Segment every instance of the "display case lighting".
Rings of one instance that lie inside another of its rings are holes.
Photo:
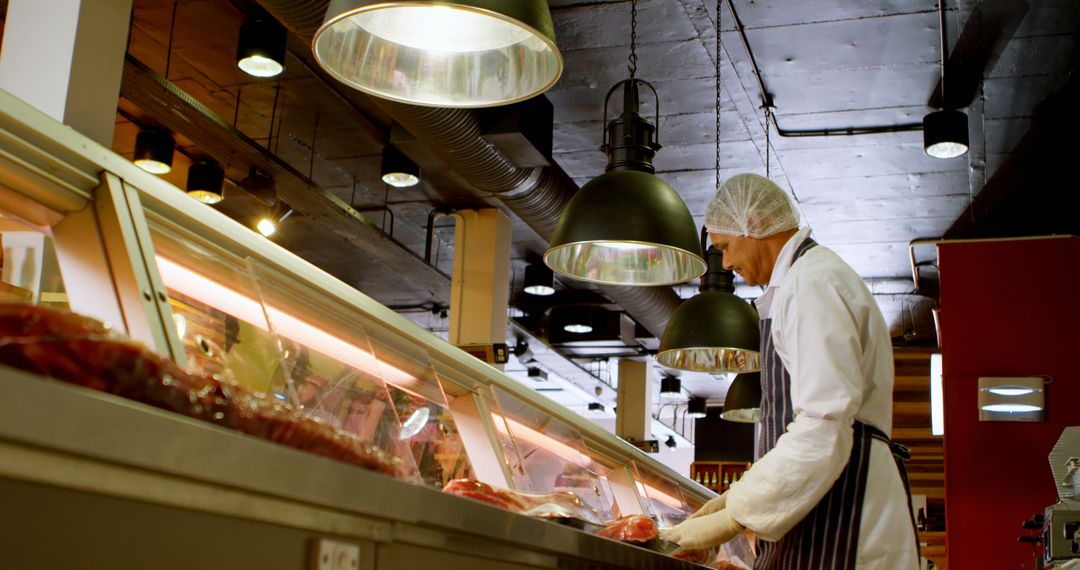
[[[328,355],[342,362],[380,378],[398,387],[407,388],[419,381],[416,377],[379,359],[371,353],[273,306],[264,306],[255,300],[161,256],[156,256],[159,272],[166,287],[220,310],[269,333],[267,318],[273,323],[275,333]]]

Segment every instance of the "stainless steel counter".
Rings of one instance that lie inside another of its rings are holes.
[[[388,570],[434,567],[476,570],[511,568],[593,568],[671,569],[695,567],[648,551],[603,539],[567,527],[530,518],[280,446],[123,399],[0,367],[0,566],[16,568],[308,568],[313,540],[328,538],[361,546],[361,568]]]

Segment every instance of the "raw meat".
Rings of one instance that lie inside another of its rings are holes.
[[[112,335],[101,323],[75,314],[26,305],[0,304],[0,363],[67,382],[117,395],[190,417],[213,423],[287,446],[397,477],[404,477],[403,462],[369,443],[313,418],[305,416],[291,406],[214,377],[189,374],[170,360],[161,357],[138,344]]]
[[[517,513],[547,519],[574,519],[597,525],[604,524],[599,512],[585,503],[573,492],[560,492],[541,494],[520,493],[504,489],[499,489],[482,482],[466,479],[450,481],[443,489],[444,492],[477,500]]]
[[[649,517],[645,515],[630,515],[616,520],[610,523],[596,535],[623,542],[640,543],[647,542],[658,537],[658,531],[655,522]]]
[[[700,549],[685,549],[681,548],[670,554],[674,558],[702,565],[708,565],[716,556],[716,550],[712,548]]]
[[[495,488],[485,483],[467,479],[452,480],[444,486],[443,492],[476,500],[513,512],[522,513],[529,508],[527,503],[521,499],[519,495],[505,490]]]

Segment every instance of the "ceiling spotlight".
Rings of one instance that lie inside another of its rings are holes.
[[[258,221],[256,226],[259,233],[268,238],[276,232],[277,226],[273,220],[268,218],[263,218]]]
[[[555,290],[553,286],[553,273],[551,269],[544,265],[539,263],[531,263],[526,266],[524,279],[525,279],[524,291],[529,294],[539,296],[549,296],[554,294]]]
[[[146,129],[140,131],[136,136],[133,162],[145,171],[155,174],[166,174],[171,170],[176,142],[169,132],[157,129]]]
[[[708,270],[702,278],[699,294],[684,302],[676,309],[662,335],[657,360],[663,366],[674,369],[710,373],[743,372],[760,370],[759,337],[759,315],[751,305],[734,294],[734,274],[722,267],[722,253],[710,245],[706,254]]]
[[[548,373],[544,370],[537,367],[528,367],[527,370],[527,377],[534,381],[547,381],[548,377]]]
[[[948,48],[946,37],[945,7],[944,0],[938,0],[940,48],[940,94],[943,110],[927,114],[923,120],[924,151],[929,156],[942,159],[959,157],[967,152],[969,144],[967,115],[960,111],[947,108],[945,73]]]
[[[660,400],[672,401],[681,399],[682,395],[681,390],[681,381],[678,377],[672,376],[666,376],[661,379]]]
[[[555,83],[563,70],[563,59],[557,48],[551,15],[546,0],[517,0],[513,2],[496,2],[489,0],[462,0],[433,2],[429,0],[334,0],[329,3],[324,23],[314,35],[313,52],[320,65],[334,77],[352,87],[376,97],[417,105],[460,108],[497,106],[528,99],[545,91]]]
[[[223,200],[224,169],[216,162],[212,160],[204,160],[192,163],[188,170],[186,189],[188,195],[197,200],[206,204],[215,204]]]
[[[381,169],[381,178],[383,182],[397,188],[403,188],[417,185],[420,181],[420,167],[392,144],[387,144],[383,150]]]
[[[665,441],[665,445],[669,448],[673,449],[677,447],[677,442],[674,437],[675,436],[669,435]]]
[[[702,418],[706,417],[707,400],[705,398],[693,396],[689,398],[687,414],[693,418]]]
[[[276,232],[280,224],[293,214],[293,210],[289,209],[283,214],[279,214],[275,211],[257,221],[256,226],[257,231],[265,237],[270,237]]]
[[[927,155],[937,158],[945,159],[958,157],[964,155],[968,150],[968,119],[966,114],[957,110],[943,110],[926,115],[923,120],[923,127],[924,149]]]
[[[277,76],[283,72],[286,52],[287,32],[285,28],[271,18],[259,16],[248,19],[240,28],[236,59],[238,67],[247,74],[257,77],[264,78]]]
[[[602,414],[605,412],[605,408],[603,404],[598,402],[590,402],[587,407],[589,411],[598,414]]]
[[[723,419],[734,422],[745,423],[756,423],[760,418],[760,411],[762,392],[760,381],[760,374],[755,372],[738,375],[729,388],[721,415]]]
[[[578,334],[584,334],[589,333],[593,331],[593,326],[586,324],[575,323],[571,324],[567,324],[562,328],[567,332]]]

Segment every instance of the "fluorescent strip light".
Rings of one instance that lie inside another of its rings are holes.
[[[932,435],[939,436],[944,435],[944,417],[943,384],[942,355],[939,353],[931,354],[930,388],[931,406],[931,421],[932,425],[931,430]]]
[[[586,466],[593,463],[593,459],[579,450],[525,425],[513,419],[494,414],[492,418],[495,422],[497,430],[504,435],[511,435],[507,430],[512,431],[512,437],[517,438],[551,452],[569,461],[577,461],[580,466]]]
[[[638,489],[642,496],[648,499],[656,500],[676,510],[682,510],[684,507],[684,502],[661,491],[650,485],[639,482],[637,482]]]
[[[161,277],[167,287],[220,310],[265,331],[269,331],[266,321],[268,315],[276,333],[308,347],[315,349],[344,363],[402,387],[407,387],[417,382],[417,377],[379,360],[371,353],[355,346],[344,340],[303,321],[273,306],[267,306],[265,315],[259,302],[161,256],[156,256]]]

